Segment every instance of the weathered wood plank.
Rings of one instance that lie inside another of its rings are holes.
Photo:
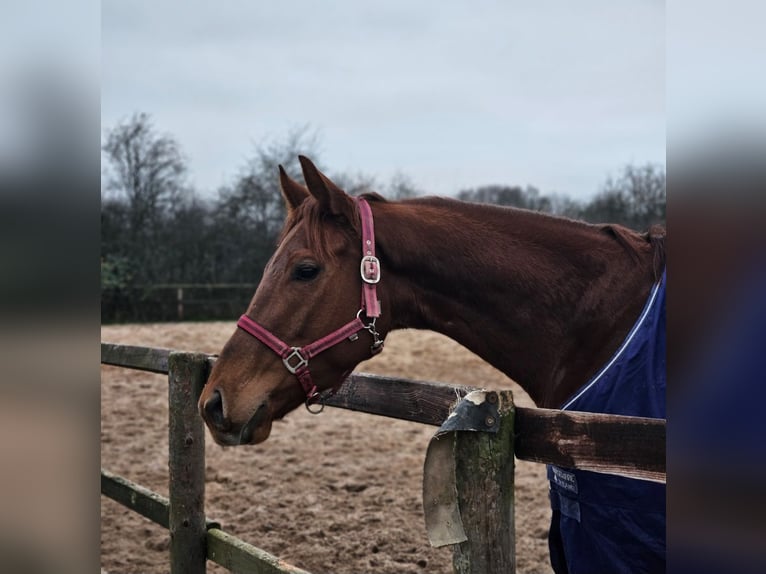
[[[101,363],[105,364],[158,373],[166,374],[168,371],[168,356],[172,350],[167,349],[125,345],[106,343],[101,342]]]
[[[220,525],[215,522],[207,521],[206,543],[207,549],[207,558],[235,572],[246,572],[256,574],[309,574],[304,571],[292,566],[264,551],[220,530]],[[101,493],[167,529],[169,525],[169,499],[125,478],[101,468]]]
[[[568,467],[620,475],[662,482],[666,480],[666,424],[664,419],[656,419],[542,409],[516,408],[516,456],[520,459]]]
[[[169,525],[169,499],[125,478],[114,474],[102,468],[101,473],[101,493],[167,529]]]
[[[197,401],[207,378],[207,355],[199,353],[189,353],[171,352],[168,359],[169,373],[168,395],[169,413],[168,431],[169,435],[169,489],[170,509],[169,526],[170,534],[171,574],[204,574],[206,570],[206,529],[204,512],[205,468],[204,424],[197,410]]]
[[[628,420],[616,416],[542,409],[516,408],[516,456],[520,459],[581,469],[618,474],[663,482],[665,478],[665,421],[632,417]],[[409,380],[353,372],[335,395],[324,394],[323,402],[330,406],[437,426],[447,417],[453,404],[474,388],[425,381]],[[167,372],[167,357],[169,350],[102,343],[102,362],[157,372]],[[215,356],[206,356],[210,368],[215,362]],[[611,423],[616,423],[619,428],[611,429]]]
[[[516,456],[520,459],[581,469],[618,474],[662,482],[665,478],[665,420],[530,408],[517,408],[515,427],[517,437]],[[458,398],[468,393],[473,388],[423,381],[415,381],[358,373],[353,373],[335,395],[323,399],[325,405],[437,426],[441,424]]]
[[[448,415],[451,407],[473,388],[423,381],[401,379],[362,373],[352,373],[334,396],[327,394],[322,399],[325,405],[432,425],[439,426]]]
[[[235,573],[260,574],[309,574],[305,571],[293,566],[266,552],[216,528],[212,528],[207,531],[207,558]]]
[[[101,493],[163,527],[167,529],[169,525],[169,507],[170,503],[168,498],[127,479],[101,468]],[[220,522],[206,519],[206,528],[220,528]]]
[[[508,391],[487,393],[487,400],[497,404],[500,427],[497,433],[481,432],[455,432],[455,477],[461,517],[467,540],[453,546],[453,566],[456,574],[495,574],[515,572],[514,473],[514,407],[512,393]]]

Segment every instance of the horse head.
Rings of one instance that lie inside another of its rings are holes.
[[[379,306],[376,284],[380,277],[379,263],[375,255],[371,213],[365,201],[352,198],[321,173],[309,159],[300,156],[306,187],[292,180],[280,165],[281,191],[287,206],[287,216],[277,248],[265,268],[262,279],[246,312],[239,320],[237,329],[222,349],[199,400],[199,410],[217,443],[224,445],[256,444],[268,439],[273,422],[304,403],[308,406],[316,401],[320,392],[340,385],[356,365],[381,349],[386,321],[377,322]]]

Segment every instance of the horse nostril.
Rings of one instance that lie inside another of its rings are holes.
[[[215,427],[220,430],[228,430],[230,426],[230,421],[224,416],[222,395],[219,390],[215,390],[212,396],[204,405],[204,411],[209,422]]]

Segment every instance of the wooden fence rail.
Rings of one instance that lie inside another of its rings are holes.
[[[519,459],[661,482],[665,482],[666,470],[665,450],[666,426],[664,420],[647,418],[516,407],[515,426],[515,456]],[[437,426],[445,420],[456,401],[475,388],[447,384],[387,377],[353,372],[335,395],[325,397],[322,401],[331,406]],[[170,350],[101,343],[101,363],[166,374]],[[208,356],[209,366],[215,362],[215,356]]]
[[[141,284],[119,287],[102,287],[102,320],[106,322],[130,320],[174,320],[182,321],[187,318],[197,319],[235,317],[239,309],[250,300],[258,284],[248,283],[172,283],[168,284]],[[136,305],[135,301],[140,301],[142,305]]]
[[[293,567],[274,556],[239,539],[221,530],[220,523],[206,519],[206,558],[234,572],[245,572],[257,574],[309,574],[303,570]],[[101,468],[101,493],[169,530],[170,503],[169,499],[125,478]]]
[[[454,546],[454,566],[457,573],[515,572],[513,528],[513,458],[665,482],[665,420],[514,407],[508,391],[500,402],[510,405],[500,412],[500,434],[468,433],[455,444],[456,475],[461,508],[466,508],[465,529],[470,540]],[[217,523],[207,520],[204,514],[204,425],[196,410],[197,400],[216,356],[162,349],[101,343],[101,363],[169,375],[169,467],[170,471],[169,500],[102,469],[101,492],[171,531],[171,574],[204,573],[207,558],[233,571],[260,574],[300,573],[304,572],[222,531]],[[353,373],[336,394],[324,398],[325,405],[438,426],[446,419],[456,402],[475,388]],[[476,452],[493,454],[476,458]]]
[[[101,493],[146,517],[170,531],[170,574],[201,574],[206,572],[206,561],[210,560],[233,571],[257,574],[309,574],[221,530],[219,524],[206,519],[204,512],[205,470],[204,424],[197,411],[197,401],[208,375],[210,364],[209,356],[198,353],[175,352],[170,350],[102,344],[102,363],[116,365],[158,373],[168,373],[169,431],[169,498],[164,497],[105,469],[101,469]]]

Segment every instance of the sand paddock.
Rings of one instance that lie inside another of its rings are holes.
[[[300,408],[275,425],[270,438],[263,445],[222,448],[206,437],[206,512],[208,517],[221,522],[225,530],[312,573],[451,573],[451,550],[430,548],[425,532],[421,498],[422,467],[427,444],[436,427],[329,408],[317,417]],[[101,466],[167,496],[167,377],[102,365],[101,400]],[[528,397],[509,379],[454,342],[433,332],[400,331],[389,334],[383,354],[359,366],[358,371],[490,388],[513,388],[518,405],[533,406]],[[165,573],[168,569],[169,532],[102,496],[101,513],[101,566],[106,573]],[[547,534],[550,515],[544,465],[516,461],[516,493],[517,567],[518,573],[549,573]],[[102,326],[102,341],[216,353],[234,330],[234,322]],[[208,572],[227,572],[209,561]]]

